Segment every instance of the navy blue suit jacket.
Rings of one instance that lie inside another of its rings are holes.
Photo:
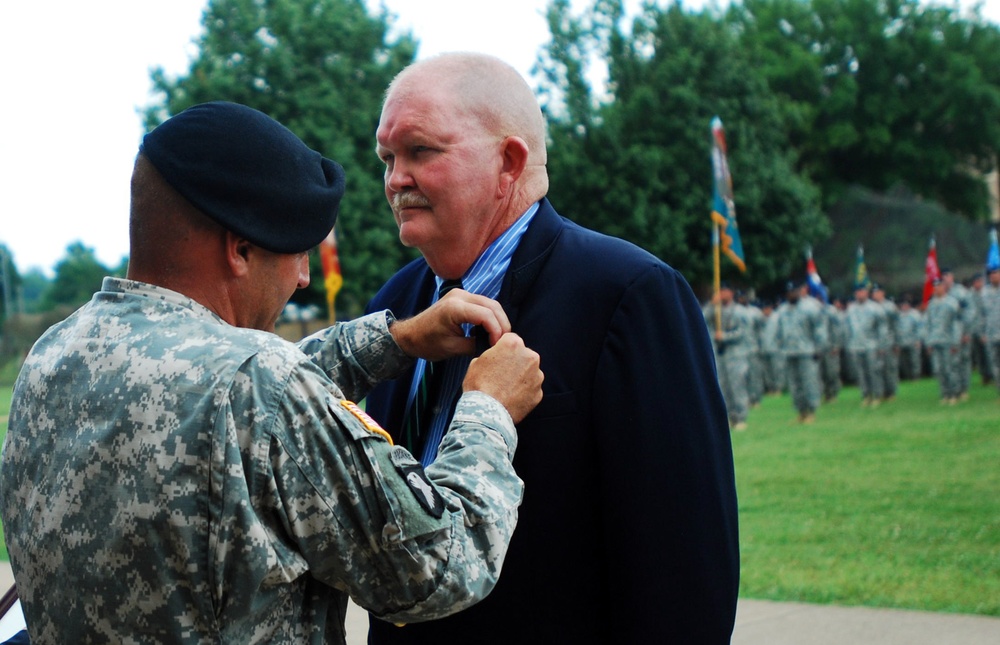
[[[515,253],[498,298],[516,331],[540,356],[545,377],[541,404],[520,424],[514,466],[526,485],[518,522],[498,584],[490,596],[468,610],[442,620],[399,627],[373,619],[370,643],[495,643],[505,645],[569,643],[729,643],[735,617],[739,571],[736,498],[731,444],[725,407],[717,383],[712,350],[700,307],[684,277],[660,260],[629,243],[584,229],[559,216],[545,199]],[[390,308],[397,317],[408,317],[427,307],[435,284],[429,267],[419,258],[392,277],[369,304],[369,311]],[[395,434],[401,427],[410,374],[377,387],[367,398],[367,412]]]

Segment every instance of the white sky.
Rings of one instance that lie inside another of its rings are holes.
[[[207,0],[5,0],[0,3],[0,24],[5,25],[0,47],[0,240],[8,247],[20,274],[37,267],[51,276],[54,265],[65,256],[66,246],[78,241],[95,250],[98,260],[112,268],[128,253],[128,182],[142,131],[138,109],[151,101],[149,69],[162,65],[170,75],[184,73],[197,52],[192,42],[200,31],[200,17]],[[381,0],[398,17],[397,26],[410,29],[420,42],[419,57],[457,49],[497,54],[527,76],[548,33],[543,16],[546,0],[506,0],[498,3],[475,0]],[[983,14],[1000,23],[1000,0],[985,0]],[[685,0],[687,6],[703,6],[705,0]],[[629,0],[627,7],[636,7],[639,0]],[[380,0],[365,0],[373,8]],[[588,0],[573,0],[580,7]]]

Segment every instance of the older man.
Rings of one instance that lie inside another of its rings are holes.
[[[733,627],[738,585],[737,514],[729,430],[713,364],[708,334],[692,289],[676,271],[634,245],[586,230],[559,216],[548,199],[544,118],[529,87],[514,69],[491,56],[450,54],[416,63],[402,72],[388,88],[377,132],[377,152],[385,164],[385,189],[403,244],[418,248],[423,256],[395,274],[370,305],[406,314],[426,308],[443,282],[460,279],[464,289],[499,299],[515,331],[539,354],[546,373],[543,402],[517,427],[521,444],[515,464],[526,490],[517,530],[497,588],[484,602],[446,619],[403,626],[372,620],[371,643],[497,644],[728,643]],[[448,360],[430,371],[444,375],[430,406],[421,406],[422,368],[375,390],[368,399],[368,411],[393,429],[412,416],[411,442],[427,464],[439,459],[441,430],[451,413],[451,385],[465,366]],[[429,408],[428,416],[407,413]]]

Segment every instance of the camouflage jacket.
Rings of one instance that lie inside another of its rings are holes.
[[[847,349],[851,351],[870,351],[879,349],[878,339],[880,339],[881,329],[886,323],[886,317],[884,309],[872,300],[867,300],[863,303],[855,301],[848,306],[846,314],[846,327],[847,331],[846,342]]]
[[[376,381],[393,376],[410,363],[387,332],[392,316],[384,312],[332,327],[294,346],[272,334],[234,327],[178,292],[109,277],[90,303],[45,333],[31,351],[16,382],[0,479],[0,513],[32,643],[345,643],[344,620],[348,595],[375,614],[396,622],[434,619],[458,611],[488,594],[497,578],[516,519],[523,488],[511,465],[516,437],[510,417],[495,399],[474,391],[463,395],[436,462],[424,471],[406,450],[392,446],[362,411],[344,399],[362,397]]]
[[[797,303],[785,302],[778,308],[776,313],[778,320],[777,343],[785,355],[796,356],[817,354],[825,348],[828,342],[827,327],[821,303],[812,298],[801,298]]]
[[[982,297],[984,308],[984,337],[990,342],[1000,342],[1000,287],[994,287],[989,283],[982,289]]]
[[[926,346],[953,346],[961,343],[963,325],[961,320],[962,312],[961,306],[957,299],[949,294],[942,297],[933,297],[929,302],[924,314],[925,320],[923,341]]]

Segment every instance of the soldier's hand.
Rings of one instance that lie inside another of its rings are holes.
[[[466,337],[462,325],[466,323],[482,328],[488,337],[490,346],[495,344],[503,334],[510,331],[510,322],[500,304],[495,300],[455,288],[426,310],[409,319],[396,321],[390,328],[390,332],[402,350],[408,355],[435,361],[459,355],[473,354],[476,346],[474,337]]]
[[[544,377],[540,367],[540,358],[537,353],[526,347],[522,339],[516,334],[508,333],[503,335],[495,345],[471,362],[463,382],[463,391],[480,391],[491,396],[501,403],[508,411],[515,423],[519,423],[542,399],[541,387]]]

